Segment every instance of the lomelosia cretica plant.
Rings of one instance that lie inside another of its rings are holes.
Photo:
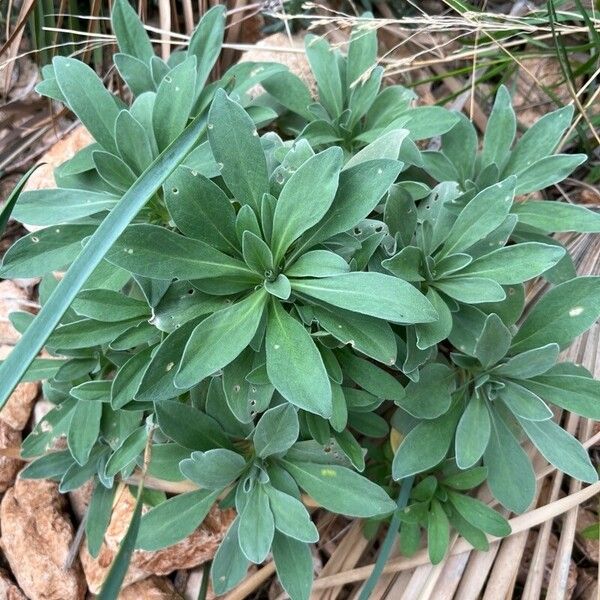
[[[1,277],[39,277],[40,314],[13,313],[10,318],[24,338],[0,369],[0,388],[5,400],[17,379],[44,379],[43,392],[54,407],[23,442],[22,454],[29,462],[22,477],[55,479],[65,493],[93,480],[94,490],[86,521],[86,543],[91,556],[98,556],[119,482],[138,482],[138,507],[100,597],[114,598],[133,548],[156,550],[180,542],[200,525],[214,504],[235,508],[236,515],[210,567],[214,592],[223,595],[272,554],[279,580],[292,600],[307,600],[313,581],[311,545],[320,539],[308,506],[385,525],[396,512],[402,552],[416,553],[424,530],[432,563],[444,559],[453,529],[477,549],[487,549],[489,536],[509,535],[508,520],[472,493],[485,482],[501,506],[517,514],[528,509],[536,492],[536,476],[522,442],[528,439],[547,461],[573,478],[593,483],[598,476],[583,446],[559,424],[561,408],[592,419],[600,419],[600,384],[581,366],[561,361],[560,353],[600,316],[600,277],[578,277],[571,259],[554,232],[600,232],[600,217],[588,209],[568,203],[522,197],[566,178],[586,157],[553,153],[573,117],[570,107],[548,114],[518,139],[508,90],[500,88],[482,143],[469,119],[441,107],[415,108],[412,93],[398,85],[381,89],[382,69],[376,65],[377,36],[368,15],[353,32],[346,57],[319,38],[307,36],[306,52],[317,83],[316,98],[302,80],[276,63],[241,63],[207,86],[223,37],[224,13],[219,7],[207,12],[184,51],[175,52],[167,63],[155,56],[144,29],[127,2],[116,1],[112,19],[119,49],[113,60],[130,93],[123,99],[113,96],[89,68],[74,59],[58,58],[45,71],[39,92],[66,104],[96,139],[55,171],[58,188],[21,193],[12,216],[41,228],[18,240],[4,255]],[[198,489],[177,495],[143,495],[143,476],[170,482],[192,482]],[[553,286],[530,307],[525,304],[525,285],[540,276]],[[439,150],[428,150],[418,141],[439,135]],[[393,501],[402,486],[404,507]],[[35,358],[42,344],[50,358]],[[141,517],[143,502],[152,507]]]

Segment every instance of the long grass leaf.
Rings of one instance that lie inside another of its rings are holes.
[[[7,225],[15,205],[27,181],[32,174],[40,165],[35,165],[27,171],[19,181],[7,199],[4,205],[0,211],[0,238],[4,233]]]

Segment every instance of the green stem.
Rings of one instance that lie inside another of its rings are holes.
[[[207,593],[210,574],[211,561],[207,561],[203,567],[203,571],[201,584],[197,600],[206,600]]]
[[[414,475],[403,479],[400,490],[397,502],[397,508],[392,517],[389,528],[382,544],[373,570],[360,593],[358,600],[368,600],[381,576],[390,555],[394,541],[400,525],[400,515],[402,511],[407,505],[414,480]]]

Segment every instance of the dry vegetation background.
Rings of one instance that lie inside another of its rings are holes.
[[[415,87],[423,104],[440,104],[465,112],[483,132],[497,85],[504,82],[512,92],[519,120],[523,128],[556,107],[574,102],[576,121],[562,143],[563,150],[586,151],[591,160],[564,183],[544,195],[594,207],[600,205],[600,103],[599,98],[600,6],[588,1],[542,2],[484,0],[470,5],[452,0],[316,3],[228,1],[229,16],[225,47],[217,72],[240,59],[283,61],[305,78],[308,73],[302,51],[301,36],[310,28],[343,47],[354,16],[368,9],[379,18],[380,59],[389,81]],[[587,488],[554,471],[538,455],[535,460],[539,483],[536,508],[511,520],[513,535],[492,545],[488,554],[471,550],[462,540],[454,540],[448,559],[433,568],[424,551],[409,559],[394,552],[371,598],[413,600],[536,598],[592,600],[598,598],[599,541],[581,534],[599,521],[599,484]],[[78,56],[92,65],[114,91],[121,92],[122,85],[107,59],[115,45],[106,19],[111,6],[104,0],[1,0],[0,9],[0,203],[4,200],[22,173],[40,158],[49,165],[39,171],[30,186],[53,187],[52,168],[90,141],[66,111],[34,93],[40,66],[58,53]],[[75,600],[96,593],[133,513],[133,499],[126,486],[121,486],[103,548],[96,561],[80,549],[81,525],[90,491],[87,487],[61,498],[54,483],[16,480],[20,467],[19,443],[47,408],[37,383],[21,384],[0,416],[0,599]],[[197,600],[205,572],[202,563],[210,560],[232,516],[215,508],[203,526],[177,546],[158,552],[136,552],[121,599]],[[363,523],[319,512],[314,516],[322,537],[314,553],[314,600],[355,599],[375,560],[382,533],[363,536]],[[186,40],[199,13],[207,9],[206,0],[140,0],[139,9],[163,57]],[[36,280],[0,281],[0,359],[6,356],[20,337],[7,318],[13,310],[36,311]],[[273,578],[274,565],[268,562],[254,571],[227,599],[282,598],[282,590]],[[600,239],[585,235],[562,236],[579,267],[579,274],[599,274]],[[582,364],[600,378],[600,329],[597,325],[567,350],[565,358]],[[596,465],[600,458],[600,429],[596,423],[564,413],[566,428],[590,447]],[[0,244],[0,253],[24,232],[13,222]],[[529,296],[533,300],[542,290],[542,283],[530,287]]]

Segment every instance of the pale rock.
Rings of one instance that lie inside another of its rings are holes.
[[[316,95],[316,83],[304,51],[304,41],[301,35],[293,35],[290,39],[286,33],[276,33],[256,42],[251,50],[244,52],[239,62],[276,62],[284,65],[307,84],[313,95]],[[256,85],[249,91],[250,97],[255,97],[264,91],[261,85]],[[290,49],[303,51],[300,52],[290,52]]]
[[[79,125],[50,147],[42,156],[39,161],[42,165],[33,173],[27,182],[24,189],[26,191],[52,188],[56,188],[56,182],[54,178],[54,169],[66,161],[72,158],[78,151],[94,142],[92,136],[83,125]]]
[[[8,318],[10,313],[18,311],[27,311],[28,309],[26,305],[29,301],[29,297],[23,289],[10,280],[4,280],[0,282],[0,344],[16,344],[21,337],[19,332],[13,327]]]
[[[7,402],[0,412],[0,420],[3,421],[15,430],[22,431],[26,426],[29,421],[34,404],[39,392],[39,382],[25,382],[17,385]],[[2,345],[0,348],[0,360],[5,360],[12,350],[11,346]]]
[[[128,585],[144,579],[151,575],[167,575],[176,570],[192,568],[213,558],[219,545],[234,517],[234,511],[228,510],[222,511],[215,506],[201,525],[189,536],[177,544],[161,550],[151,552],[138,550],[134,551],[128,572],[125,577],[124,585]],[[99,591],[121,542],[128,528],[135,506],[135,497],[125,488],[114,506],[109,526],[105,534],[104,541],[97,557],[93,559],[87,550],[86,544],[82,545],[80,556],[89,588],[94,594]]]
[[[83,125],[79,125],[54,144],[44,153],[40,159],[39,163],[45,163],[38,167],[31,176],[24,187],[24,191],[28,191],[53,188],[57,187],[54,175],[54,169],[71,158],[81,149],[94,142],[92,136]],[[23,223],[23,225],[28,231],[33,232],[41,229],[44,227]]]
[[[58,484],[47,480],[27,480],[17,479],[15,486],[5,493],[0,508],[1,546],[16,580],[26,596],[32,600],[83,600],[86,593],[85,581],[79,562],[75,561],[71,568],[65,570],[65,565],[74,536],[74,530],[66,511],[66,499],[58,493]]]
[[[17,458],[13,457],[13,454],[18,453],[22,439],[21,432],[12,428],[6,423],[0,419],[0,451],[5,451],[5,454],[0,453],[0,492],[4,492],[14,484],[17,475],[19,471],[23,466],[23,462]]]
[[[27,600],[26,596],[22,592],[10,577],[8,573],[2,569],[0,569],[0,600]]]
[[[152,576],[128,586],[122,590],[117,599],[118,600],[182,600],[182,596],[178,594],[170,580],[165,577]]]

